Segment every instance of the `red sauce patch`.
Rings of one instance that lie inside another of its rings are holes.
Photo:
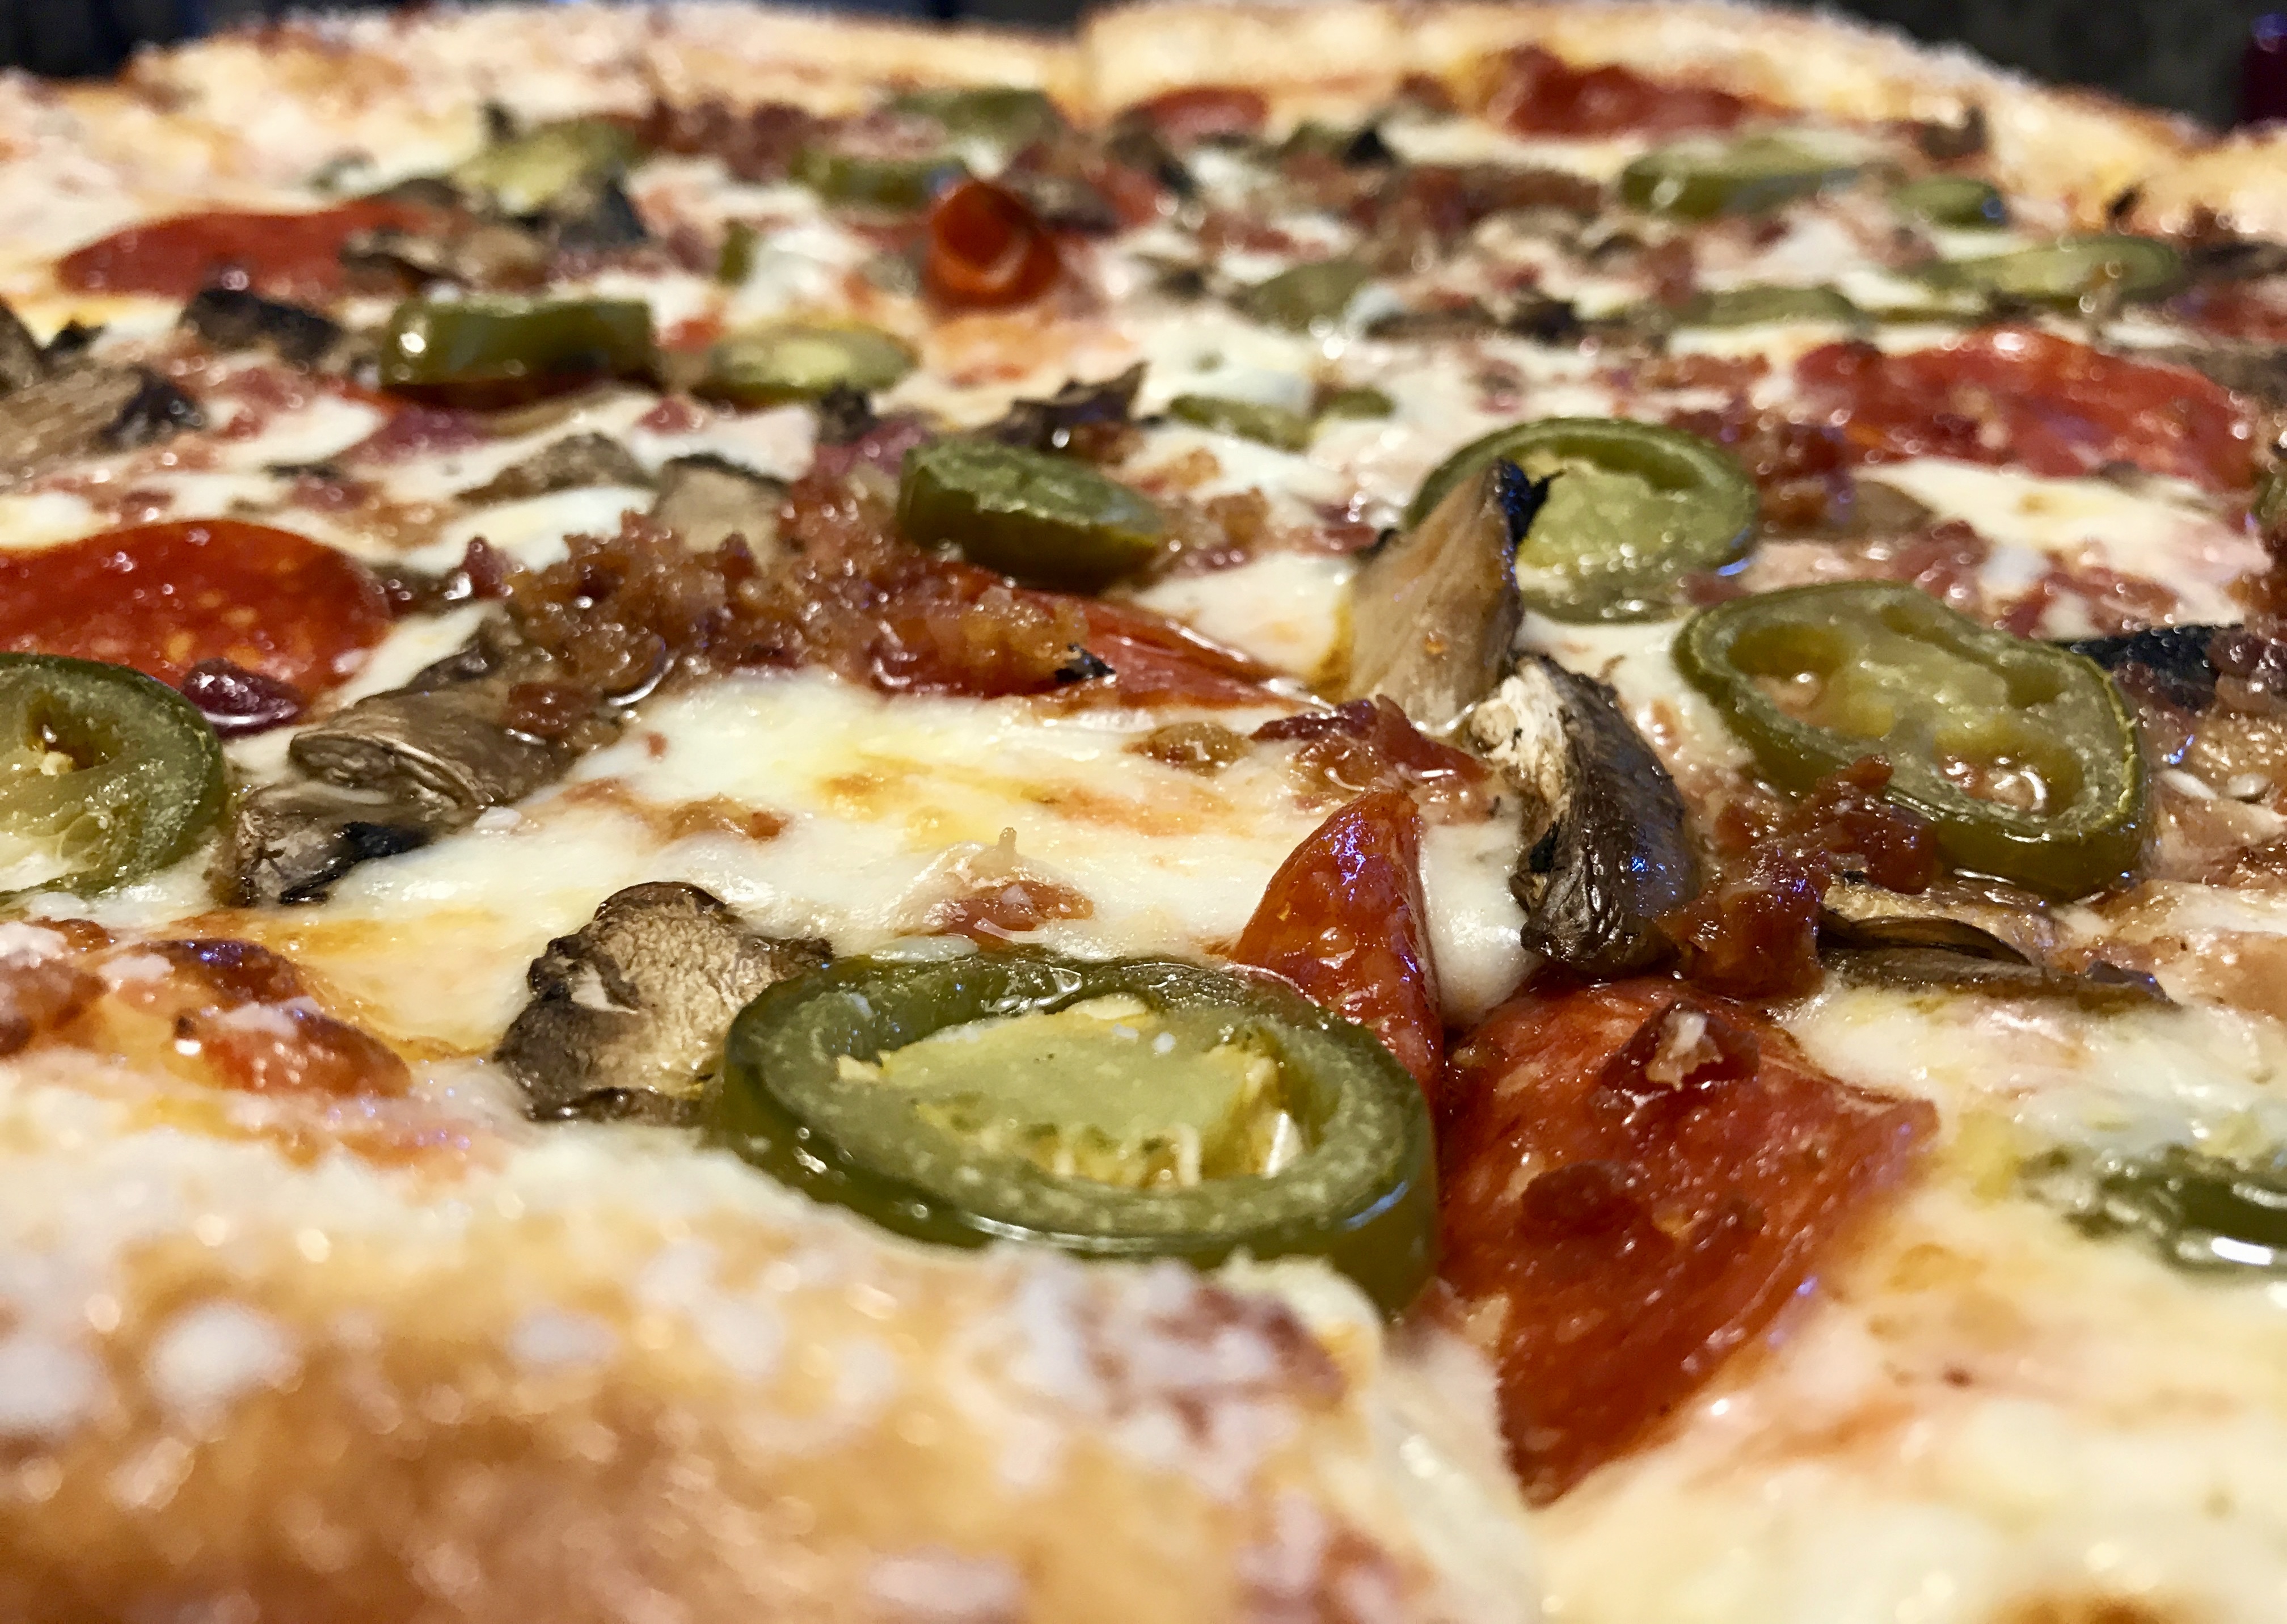
[[[420,228],[432,222],[433,210],[369,199],[304,214],[219,210],[179,216],[125,228],[71,252],[58,262],[58,279],[67,288],[91,292],[138,292],[184,298],[211,284],[251,290],[275,297],[324,297],[342,291],[341,248],[354,234],[383,227]]]
[[[1813,350],[1796,364],[1797,381],[1808,399],[1839,428],[1855,461],[1877,462],[1926,455],[2020,467],[2046,476],[2079,477],[2119,462],[2228,493],[2244,488],[2252,477],[2251,426],[2229,392],[2195,371],[2112,357],[2056,336],[2022,329],[1999,329],[1937,347],[1890,355],[1864,343],[1836,344]]]
[[[988,182],[970,180],[952,187],[930,208],[922,279],[929,294],[941,305],[957,309],[998,308],[1030,303],[1051,289],[1062,276],[1062,261],[1051,235],[1025,202],[1014,193]]]
[[[1455,1054],[1444,1084],[1449,1111],[1440,1138],[1445,1279],[1458,1294],[1494,1361],[1508,1456],[1529,1497],[1545,1502],[1633,1446],[1683,1402],[1815,1278],[1848,1228],[1903,1182],[1937,1123],[1933,1107],[1848,1086],[1815,1067],[1776,1023],[1745,1008],[1650,978],[1593,987],[1527,994],[1499,1008]]]
[[[1409,796],[1387,789],[1363,796],[1328,817],[1279,867],[1231,954],[1233,961],[1276,974],[1324,1008],[1371,1030],[1431,1097],[1433,1106],[1443,1059],[1444,1030],[1420,876],[1420,817]]]
[[[0,648],[67,655],[133,667],[172,684],[202,661],[222,659],[309,693],[321,692],[344,678],[354,656],[379,642],[392,622],[388,600],[374,576],[347,557],[294,533],[227,519],[138,526],[38,551],[0,554]]]
[[[1485,65],[1484,114],[1489,118],[1521,134],[1595,137],[1630,133],[1658,134],[1731,129],[1752,110],[1748,100],[1714,88],[1661,82],[1615,65],[1579,69],[1539,46],[1526,45],[1502,53]]]

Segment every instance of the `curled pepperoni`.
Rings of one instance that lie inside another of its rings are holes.
[[[234,520],[213,519],[132,527],[39,551],[0,554],[0,649],[67,655],[133,667],[174,685],[203,661],[223,661],[310,695],[322,692],[344,679],[392,623],[387,595],[370,574],[344,555],[292,532]]]
[[[2119,462],[2228,492],[2243,489],[2253,476],[2251,426],[2228,391],[2189,369],[2121,359],[2046,332],[2006,327],[1939,346],[1893,354],[1860,342],[1824,345],[1801,357],[1795,372],[1804,394],[1840,429],[1853,461],[1879,461],[1927,456],[2022,467],[2045,476],[2080,476]]]
[[[1729,129],[1751,111],[1745,99],[1712,87],[1662,83],[1617,65],[1578,69],[1539,46],[1525,45],[1506,51],[1486,63],[1484,115],[1520,134],[1594,137],[1629,133],[1658,134]]]
[[[1640,1440],[1802,1291],[1857,1222],[1904,1181],[1937,1121],[1927,1102],[1897,1100],[1846,1084],[1815,1067],[1778,1026],[1747,1008],[1663,980],[1643,979],[1524,994],[1499,1008],[1452,1057],[1440,1143],[1445,1279],[1490,1344],[1509,1458],[1530,1497],[1546,1501]]]
[[[352,235],[383,227],[418,228],[433,221],[433,211],[402,204],[368,199],[304,214],[221,210],[184,215],[127,227],[73,251],[58,263],[58,279],[67,288],[90,292],[137,292],[183,298],[213,284],[279,297],[320,297],[338,293],[344,286],[340,250]]]
[[[1420,876],[1420,818],[1411,797],[1402,791],[1386,790],[1362,796],[1329,817],[1279,867],[1232,954],[1234,961],[1278,975],[1318,1004],[1373,1032],[1436,1101],[1436,1086],[1443,1059],[1444,1033]]]
[[[1250,135],[1261,128],[1269,116],[1269,102],[1261,92],[1239,86],[1207,84],[1173,90],[1128,108],[1123,116],[1145,123],[1165,140],[1180,146],[1211,137]]]
[[[1062,262],[1051,235],[1025,202],[1010,191],[989,182],[970,180],[951,188],[930,208],[924,277],[929,292],[942,305],[964,308],[995,308],[1028,303],[1050,289],[1062,273]]]

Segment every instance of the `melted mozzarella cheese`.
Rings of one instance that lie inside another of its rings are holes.
[[[459,564],[470,542],[478,538],[526,567],[542,567],[565,557],[566,537],[577,534],[609,536],[619,531],[625,512],[646,512],[652,503],[652,492],[637,487],[608,485],[584,487],[485,507],[446,525],[436,541],[405,555],[405,562],[415,568],[443,572]]]
[[[1340,653],[1346,630],[1348,584],[1356,566],[1349,558],[1284,552],[1267,554],[1230,569],[1169,577],[1137,593],[1136,602],[1191,626],[1202,635],[1246,652],[1286,673],[1308,680],[1326,669]]]
[[[1163,765],[1127,748],[1167,717],[1120,711],[1061,713],[1030,701],[879,696],[812,673],[727,678],[649,705],[622,741],[584,758],[566,784],[423,849],[360,867],[325,901],[255,925],[288,931],[301,958],[395,1031],[473,1047],[487,1046],[523,1000],[523,967],[548,938],[577,926],[609,892],[647,879],[683,878],[709,889],[764,929],[828,939],[848,953],[928,929],[931,909],[957,893],[960,867],[991,853],[1009,829],[1024,871],[1084,895],[1092,912],[1050,923],[1038,939],[1083,953],[1204,952],[1236,939],[1275,868],[1329,810],[1302,798],[1279,757],[1258,751],[1209,779]],[[1432,828],[1426,844],[1426,880],[1452,1016],[1466,1021],[1513,986],[1523,969],[1520,915],[1506,886],[1518,837],[1514,810],[1484,823]],[[774,813],[784,828],[764,838],[735,827],[749,812]]]
[[[2179,595],[2182,622],[2236,622],[2240,612],[2227,589],[2238,576],[2263,566],[2262,549],[2243,528],[2223,522],[2194,488],[2177,481],[2150,478],[2133,491],[2102,479],[2049,478],[1937,458],[1919,458],[1880,466],[1865,476],[1897,487],[1944,519],[1962,519],[2005,548],[1998,549],[1992,567],[2023,574],[2027,563],[2005,556],[2012,546],[2069,566],[2084,560],[2165,586]],[[2085,627],[2061,626],[2052,635],[2085,634]]]

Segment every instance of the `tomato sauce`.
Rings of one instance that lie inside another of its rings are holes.
[[[67,288],[91,292],[144,293],[185,298],[213,284],[283,297],[320,297],[339,293],[344,284],[340,253],[349,237],[389,226],[413,230],[434,223],[435,210],[384,201],[364,200],[303,214],[216,210],[131,226],[68,253],[58,263],[58,279]]]
[[[1331,815],[1281,864],[1231,955],[1235,962],[1278,975],[1322,1007],[1373,1031],[1435,1101],[1444,1052],[1444,1031],[1420,875],[1421,820],[1409,795],[1386,789],[1360,797]]]
[[[1775,1022],[1743,1006],[1649,978],[1594,987],[1530,992],[1499,1008],[1452,1057],[1440,1140],[1444,1275],[1472,1325],[1485,1326],[1509,1459],[1530,1498],[1546,1502],[1634,1445],[1699,1388],[1829,1263],[1850,1228],[1907,1179],[1937,1120],[1927,1102],[1895,1099],[1843,1083],[1814,1066]]]
[[[1519,134],[1592,138],[1630,133],[1658,134],[1729,130],[1753,110],[1750,101],[1716,88],[1658,81],[1618,66],[1578,68],[1540,47],[1527,45],[1503,53],[1487,65],[1484,114]]]
[[[327,690],[348,676],[360,654],[380,641],[392,622],[387,597],[371,574],[339,552],[291,532],[227,519],[137,526],[38,551],[0,552],[0,648],[66,655],[133,667],[173,685],[202,661],[220,660],[312,694]]]
[[[1889,354],[1861,342],[1830,345],[1810,352],[1796,364],[1797,382],[1840,432],[1853,461],[1877,462],[1926,456],[2017,467],[2045,476],[2082,476],[2119,462],[2224,492],[2243,490],[2253,478],[2252,428],[2237,401],[2221,386],[2191,370],[2109,356],[2067,339],[2026,329],[2005,327],[1934,348]]]

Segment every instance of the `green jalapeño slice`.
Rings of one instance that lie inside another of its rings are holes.
[[[607,377],[644,376],[657,364],[650,307],[642,300],[587,299],[553,300],[499,296],[451,300],[415,300],[398,306],[382,341],[379,381],[384,389],[478,407],[518,402],[570,384]]]
[[[1173,399],[1167,407],[1168,416],[1218,433],[1249,440],[1292,453],[1308,448],[1314,426],[1310,418],[1282,407],[1250,400],[1201,394],[1182,394]]]
[[[1554,618],[1576,622],[1634,619],[1658,612],[1674,581],[1689,571],[1722,567],[1743,556],[1752,540],[1759,504],[1755,487],[1735,461],[1719,448],[1687,432],[1653,424],[1596,418],[1555,418],[1497,431],[1461,448],[1428,476],[1405,515],[1407,528],[1419,525],[1452,487],[1497,458],[1515,463],[1529,475],[1555,479],[1517,553],[1518,579],[1528,605]]]
[[[819,397],[837,386],[870,393],[891,386],[911,371],[915,360],[912,352],[897,339],[877,329],[852,323],[782,323],[732,335],[716,344],[709,351],[707,371],[697,390],[700,394],[754,408]]]
[[[1050,98],[1035,89],[1010,85],[917,89],[893,97],[887,106],[895,112],[933,120],[954,140],[977,143],[1010,155],[1055,135],[1065,126],[1063,115]]]
[[[1100,1258],[1176,1257],[1210,1267],[1235,1255],[1324,1257],[1393,1316],[1420,1291],[1433,1266],[1436,1220],[1430,1129],[1421,1091],[1374,1038],[1279,986],[1168,960],[1081,962],[1027,950],[925,963],[852,960],[771,988],[740,1013],[727,1037],[723,1080],[708,1105],[710,1132],[745,1158],[790,1185],[916,1239],[961,1247],[1017,1240]]]
[[[1955,175],[1933,175],[1905,182],[1892,191],[1890,202],[1900,212],[1937,226],[1954,229],[1997,228],[2008,223],[2008,209],[2000,193],[1991,183],[1974,177]]]
[[[2185,273],[2181,257],[2167,242],[2119,233],[2067,236],[2054,242],[1979,258],[1943,261],[1922,267],[1916,274],[1934,289],[2068,306],[2097,300],[2145,301],[2166,297],[2182,284]]]
[[[1337,258],[1297,265],[1244,290],[1235,302],[1241,313],[1266,324],[1304,332],[1329,328],[1338,323],[1357,294],[1373,278],[1371,268],[1355,259]]]
[[[1029,583],[1089,590],[1144,566],[1158,554],[1166,525],[1158,509],[1141,494],[1072,459],[990,441],[954,437],[929,442],[906,454],[899,495],[898,521],[906,538],[919,547],[949,545],[974,562]]]
[[[1627,165],[1619,182],[1623,200],[1634,209],[1699,220],[1720,215],[1764,212],[1853,178],[1857,167],[1819,154],[1793,140],[1776,135],[1756,135],[1729,141],[1697,139],[1655,149]]]
[[[1865,316],[1848,297],[1831,286],[1752,285],[1697,294],[1675,317],[1678,326],[1729,328],[1793,322],[1857,323]]]
[[[226,791],[224,757],[216,735],[194,707],[173,689],[128,668],[43,654],[0,654],[0,892],[51,888],[91,893],[139,879],[184,856],[221,814]]]
[[[966,174],[959,158],[939,154],[886,154],[849,152],[811,145],[797,151],[789,163],[788,177],[830,204],[896,213],[917,212]]]
[[[580,118],[543,124],[487,147],[458,164],[449,174],[455,182],[489,199],[503,212],[518,217],[536,213],[566,192],[584,183],[625,170],[642,156],[642,145],[633,133],[618,124],[600,118]]]
[[[1887,794],[1931,820],[1941,850],[1956,867],[2006,879],[2054,898],[2079,897],[2119,881],[2139,866],[2145,831],[2146,778],[2133,725],[2116,688],[2094,661],[2059,647],[1985,628],[1903,583],[1843,583],[1785,590],[1702,610],[1678,634],[1674,656],[1683,675],[1712,700],[1772,782],[1796,793],[1866,755],[1882,755],[1894,770]]]

